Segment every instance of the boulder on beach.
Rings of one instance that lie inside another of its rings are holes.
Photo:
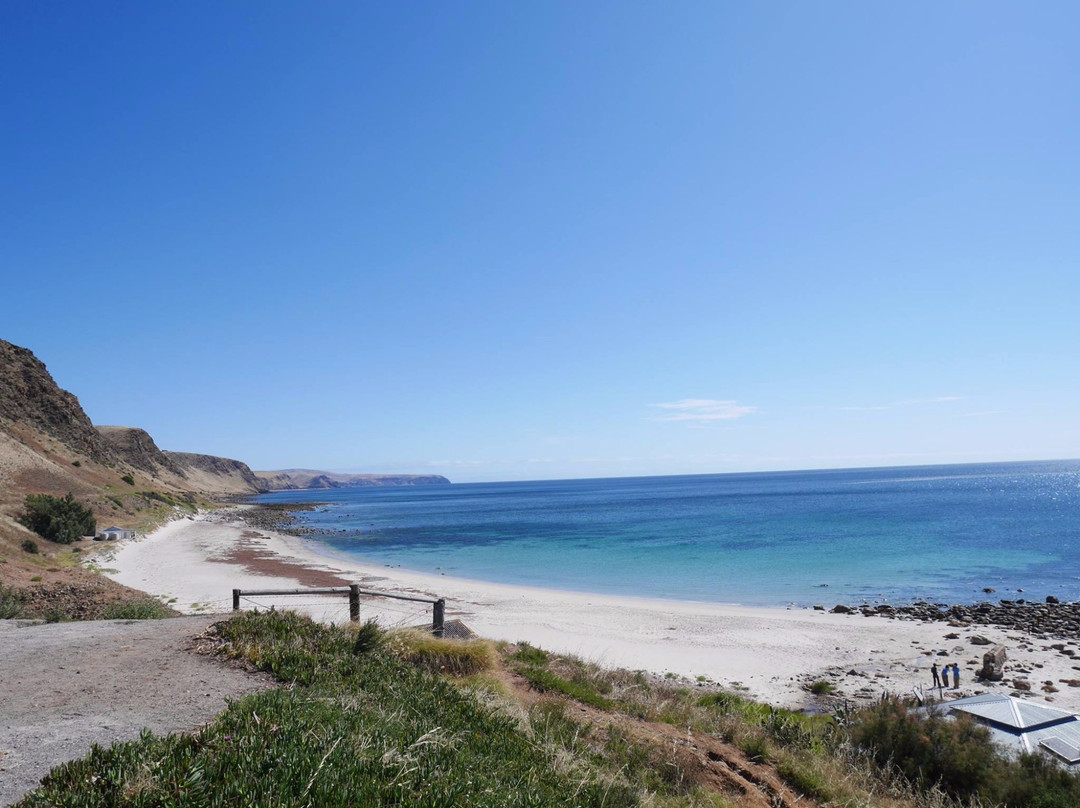
[[[1003,679],[1004,665],[1006,658],[1006,649],[1004,645],[996,645],[983,655],[983,665],[979,672],[979,677],[984,680],[991,681],[1000,681]]]

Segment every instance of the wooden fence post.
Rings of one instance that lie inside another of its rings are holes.
[[[432,627],[433,635],[438,638],[442,638],[444,634],[445,614],[445,599],[438,599],[433,606],[433,622]]]
[[[360,604],[359,584],[351,584],[349,588],[349,603],[350,621],[355,622],[359,622]]]
[[[240,611],[240,596],[241,590],[236,588],[235,587],[232,591],[233,606],[232,604],[233,611]]]

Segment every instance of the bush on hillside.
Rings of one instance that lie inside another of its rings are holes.
[[[996,773],[1004,764],[1003,755],[991,744],[989,731],[966,717],[951,721],[936,715],[924,717],[914,713],[897,700],[887,700],[862,714],[852,731],[853,739],[857,745],[870,750],[879,765],[896,767],[910,781],[924,789],[937,785],[951,795],[964,799],[973,797],[984,791]]]
[[[130,600],[117,601],[104,605],[97,618],[107,620],[114,619],[139,620],[162,619],[175,616],[176,612],[156,599],[150,598],[142,598]]]
[[[70,491],[65,497],[59,498],[44,494],[27,494],[24,505],[25,511],[17,521],[47,540],[66,545],[96,531],[96,521],[91,509],[76,501]]]
[[[985,804],[1016,806],[1020,808],[1063,808],[1080,804],[1080,777],[1041,755],[1026,755],[1016,759],[1007,757],[991,742],[989,731],[966,716],[953,720],[934,715],[922,717],[895,700],[886,700],[875,707],[862,712],[851,729],[851,739],[859,746],[869,751],[880,766],[897,770],[921,790],[937,786],[952,797],[965,802],[976,799]]]
[[[0,619],[11,619],[19,616],[23,608],[21,593],[17,590],[10,587],[5,587],[0,583]]]

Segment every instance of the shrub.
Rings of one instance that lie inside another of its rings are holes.
[[[547,665],[549,661],[549,655],[541,649],[535,647],[526,642],[519,642],[517,651],[513,654],[513,658],[529,665],[542,667]]]
[[[703,696],[697,700],[697,704],[702,707],[709,707],[717,709],[722,714],[731,714],[741,710],[747,703],[746,700],[736,695],[724,692],[717,692]]]
[[[102,608],[99,615],[99,619],[125,619],[130,620],[161,619],[175,616],[173,610],[152,598],[144,598],[132,600],[118,601],[107,604]]]
[[[886,700],[860,714],[851,731],[855,744],[870,751],[878,764],[883,767],[894,767],[912,783],[922,788],[930,788],[937,785],[952,796],[965,800],[987,792],[996,772],[1006,764],[1002,754],[991,744],[989,731],[965,716],[950,721],[936,714],[924,717],[914,714],[897,700]]]
[[[605,711],[613,710],[616,706],[614,702],[604,697],[589,682],[567,680],[545,669],[526,666],[519,671],[532,687],[542,692],[551,692],[560,693],[581,702]]]
[[[65,497],[59,498],[44,494],[30,494],[26,496],[24,504],[25,512],[20,516],[18,521],[45,539],[63,544],[68,544],[84,536],[93,534],[96,530],[96,522],[92,510],[76,501],[70,491]]]
[[[75,467],[81,467],[82,463],[78,460],[76,460],[71,463]]]
[[[30,554],[37,554],[39,550],[37,543],[31,539],[25,539],[21,545],[21,549]]]
[[[762,732],[749,732],[738,741],[739,747],[751,762],[764,762],[771,759],[771,752],[769,742]]]
[[[812,683],[808,688],[811,693],[817,695],[827,695],[834,692],[835,688],[829,681],[819,680]]]
[[[370,619],[357,629],[355,631],[355,639],[353,647],[353,653],[357,655],[367,654],[383,645],[385,636],[374,619]]]
[[[10,619],[18,617],[22,610],[22,598],[20,593],[16,590],[10,587],[5,587],[0,583],[0,619]]]
[[[131,486],[135,486],[135,480],[131,474],[125,474],[121,476],[121,480]]]
[[[821,802],[827,802],[833,798],[833,794],[824,775],[810,766],[802,763],[785,760],[777,763],[777,771],[779,775],[801,794]]]

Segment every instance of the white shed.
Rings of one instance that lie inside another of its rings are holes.
[[[131,539],[135,537],[136,533],[134,530],[113,526],[102,530],[98,537],[99,540],[111,541],[125,539]]]

